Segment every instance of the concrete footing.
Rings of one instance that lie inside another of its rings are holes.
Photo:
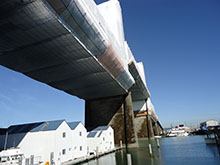
[[[133,112],[131,95],[129,92],[128,95],[124,95],[105,98],[96,99],[92,100],[86,100],[85,107],[85,126],[87,129],[89,131],[99,126],[110,125],[114,130],[115,145],[120,147],[120,141],[122,141],[123,145],[129,147],[138,147],[137,134],[134,125],[134,116]]]
[[[154,138],[154,133],[153,129],[152,122],[151,118],[147,116],[143,116],[139,117],[135,117],[135,125],[137,132],[138,139],[139,138],[148,138],[148,134],[149,134],[149,138]]]

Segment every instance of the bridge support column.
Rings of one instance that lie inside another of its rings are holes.
[[[154,138],[154,132],[152,124],[152,121],[150,115],[148,115],[146,116],[147,124],[147,128],[148,138]]]
[[[136,130],[137,130],[137,134],[138,138],[146,138],[148,137],[147,130],[147,121],[146,116],[139,116],[141,117],[136,117],[134,118]]]
[[[155,122],[153,129],[154,127],[154,134],[155,136],[159,136],[160,135],[159,126],[157,122]]]
[[[137,134],[138,138],[148,138],[148,134],[149,134],[149,138],[153,138],[154,137],[154,133],[152,121],[150,115],[149,117],[147,116],[138,116],[140,117],[135,117],[134,122],[135,120],[135,127],[137,131]]]
[[[161,125],[159,121],[157,121],[158,128],[160,136],[161,135],[163,135],[164,134],[164,130]]]
[[[131,95],[130,93],[127,95],[117,96],[105,98],[96,99],[92,100],[86,100],[85,107],[85,126],[89,132],[90,131],[99,126],[110,125],[114,130],[114,134],[115,144],[116,146],[120,146],[120,142],[121,140],[123,144],[128,147],[138,147],[137,134],[135,130],[134,123],[134,116],[133,112]]]

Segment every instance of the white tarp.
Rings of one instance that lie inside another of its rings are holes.
[[[147,103],[148,111],[149,115],[151,115],[154,120],[157,121],[158,121],[158,116],[156,115],[154,107],[150,99],[151,98],[148,98]]]

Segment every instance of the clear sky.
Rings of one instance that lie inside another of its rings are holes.
[[[137,61],[141,61],[144,63],[148,87],[151,94],[151,99],[154,105],[160,121],[164,127],[177,124],[184,123],[188,125],[196,125],[205,120],[212,119],[220,119],[220,0],[140,0],[136,1],[132,0],[121,0],[124,24],[125,34],[126,39]],[[84,121],[84,101],[48,86],[15,72],[0,66],[0,127],[6,127],[12,124],[60,119],[65,119],[68,121]],[[99,3],[104,0],[96,0]]]

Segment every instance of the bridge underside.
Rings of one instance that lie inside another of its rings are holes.
[[[53,13],[47,9],[42,1],[37,0],[35,1],[26,1],[29,3],[22,3],[22,5],[17,4],[4,3],[5,7],[1,3],[6,2],[4,1],[0,2],[0,59],[0,64],[6,67],[24,74],[38,81],[45,83],[54,88],[59,89],[65,92],[79,97],[85,99],[91,99],[126,94],[126,91],[98,61],[84,45],[79,41],[75,35],[71,32],[57,19]]]
[[[110,125],[114,130],[115,134],[115,143],[118,147],[120,145],[120,141],[125,145],[129,147],[136,147],[138,146],[137,137],[137,133],[135,129],[134,120],[134,116],[133,112],[131,94],[129,93],[128,95],[124,95],[105,98],[90,100],[86,101],[85,123],[86,129],[91,130],[101,125]]]
[[[132,88],[128,90],[131,91],[132,101],[136,101],[145,100],[150,97],[150,94],[143,79],[141,78],[140,73],[138,70],[138,66],[136,65],[136,61],[134,60],[132,60],[129,65],[129,70],[135,81],[135,84],[131,87]]]
[[[71,28],[60,19],[62,13],[54,13],[45,5],[46,1],[42,0],[0,0],[0,64],[15,71],[22,73],[29,77],[70,94],[86,100],[86,127],[90,130],[101,125],[111,125],[114,129],[117,136],[115,136],[115,141],[119,146],[120,140],[125,144],[137,145],[137,137],[139,129],[135,125],[136,118],[134,118],[132,103],[134,101],[140,101],[147,100],[150,95],[145,82],[141,76],[134,58],[128,65],[129,73],[125,75],[126,70],[113,74],[111,70],[117,71],[107,58],[114,57],[112,61],[119,58],[114,51],[107,49],[104,54],[101,54],[98,59],[92,50],[91,42],[83,42],[80,39],[88,37],[78,26],[87,26],[85,21],[78,25],[72,25],[80,31],[81,37],[71,30]],[[149,131],[153,131],[154,123],[157,123],[156,115],[152,115],[151,118],[145,118],[142,123],[150,123],[141,125],[141,130]],[[47,0],[59,8],[54,2],[62,2],[59,0],[54,1]],[[72,18],[66,17],[65,17],[70,23]],[[131,82],[130,74],[135,83]],[[67,11],[64,5],[63,10]],[[146,125],[150,129],[145,129]],[[69,1],[61,0],[65,2],[71,2]],[[101,63],[102,59],[105,62]],[[109,57],[103,57],[105,55]]]

